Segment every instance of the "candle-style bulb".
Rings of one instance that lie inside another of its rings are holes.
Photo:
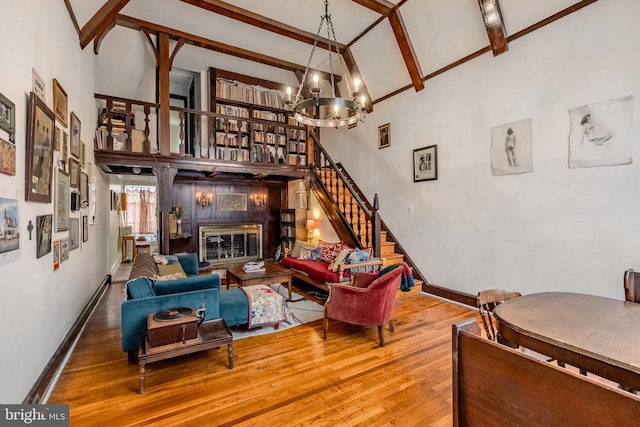
[[[319,78],[317,74],[314,74],[313,78],[314,86],[314,87],[318,87]]]
[[[287,87],[286,92],[289,100],[291,100],[291,93],[292,91],[290,87]]]
[[[360,79],[356,78],[354,81],[354,84],[355,92],[358,92],[359,91],[359,87],[361,82],[360,83]]]

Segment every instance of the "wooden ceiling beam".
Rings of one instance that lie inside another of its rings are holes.
[[[504,26],[504,22],[499,5],[499,0],[478,0],[478,1],[494,56],[504,53],[508,50],[508,45],[506,31]]]
[[[391,13],[388,18],[410,76],[414,88],[417,91],[424,89],[424,84],[422,80],[422,73],[421,68],[410,39],[409,38],[402,18],[398,9],[394,9]]]
[[[121,10],[128,4],[130,0],[108,0],[91,18],[81,29],[79,35],[81,49],[84,49],[93,39],[102,34],[111,26]]]
[[[110,21],[108,26],[99,34],[93,39],[94,43],[94,54],[98,54],[100,46],[102,42],[106,36],[115,26],[115,19],[112,21]]]
[[[368,112],[373,112],[373,106],[371,97],[366,86],[363,78],[359,70],[354,57],[350,49],[348,48],[343,52],[343,56],[345,63],[346,67],[353,78],[357,77],[361,80],[360,93],[366,97],[365,105]]]
[[[386,0],[351,0],[354,2],[362,6],[380,14],[384,16],[389,16],[391,12],[395,6],[394,4]]]
[[[156,34],[161,33],[165,33],[169,35],[171,39],[176,41],[182,38],[188,44],[236,57],[295,72],[301,69],[304,73],[305,66],[300,65],[269,56],[215,41],[198,36],[131,17],[123,15],[119,15],[116,19],[116,24],[121,26],[139,31],[147,30],[150,33]]]
[[[238,21],[293,39],[312,45],[316,39],[316,35],[276,21],[219,0],[180,0],[183,2]],[[335,43],[326,38],[318,37],[318,46],[328,50],[331,44],[335,49]],[[338,49],[341,51],[346,47],[342,44],[338,43]]]

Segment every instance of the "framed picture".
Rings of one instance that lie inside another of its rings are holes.
[[[80,146],[80,164],[82,168],[85,168],[86,166],[86,148],[85,143],[81,141]]]
[[[73,250],[78,248],[80,244],[80,218],[70,218],[69,233],[69,250]]]
[[[82,240],[83,242],[87,242],[88,240],[88,233],[89,235],[88,229],[89,231],[88,222],[88,217],[89,216],[85,215],[83,216],[82,217]]]
[[[63,262],[69,259],[69,239],[67,238],[63,238],[61,239],[60,240],[60,262]]]
[[[11,135],[15,134],[15,104],[3,95],[0,92],[0,129],[3,129]]]
[[[69,160],[69,166],[70,186],[73,188],[78,188],[80,183],[80,171],[81,171],[79,163],[77,159],[70,157]]]
[[[73,111],[71,112],[70,121],[70,154],[79,160],[80,157],[80,145],[81,125],[80,121]]]
[[[0,197],[0,212],[2,212],[3,218],[3,223],[2,238],[0,246],[0,255],[6,253],[19,249],[20,243],[19,205],[18,199]],[[4,257],[0,257],[1,260]]]
[[[57,79],[53,79],[53,98],[54,114],[56,119],[65,127],[67,126],[68,104],[68,99],[66,91],[62,87]]]
[[[437,180],[437,144],[413,150],[413,160],[414,182],[433,180]]]
[[[46,103],[46,86],[42,78],[36,70],[32,67],[32,90],[34,94],[44,102]]]
[[[61,158],[61,162],[63,166],[63,169],[68,172],[69,171],[68,162],[69,154],[68,147],[68,143],[69,139],[68,134],[66,131],[62,131],[61,150],[60,148]]]
[[[53,155],[53,144],[55,121],[53,113],[40,98],[32,92],[30,96],[28,112],[27,129],[25,184],[25,200],[38,202],[51,203],[51,198]]]
[[[54,271],[58,270],[60,262],[60,240],[57,240],[53,242],[53,267]]]
[[[5,140],[0,137],[0,172],[9,175],[16,175],[16,147],[14,143]]]
[[[218,194],[216,199],[218,211],[247,211],[247,194]]]
[[[87,174],[81,171],[80,178],[80,195],[81,207],[88,207],[89,203],[89,178]]]
[[[52,233],[52,214],[36,216],[37,254],[37,259],[47,254],[51,251]]]
[[[55,230],[56,232],[69,230],[70,197],[69,176],[67,173],[57,168],[57,177],[55,201]]]
[[[390,146],[390,123],[386,124],[378,127],[378,148],[380,149],[385,148]]]

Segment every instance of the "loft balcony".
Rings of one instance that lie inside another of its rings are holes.
[[[157,167],[172,168],[195,179],[231,179],[262,178],[288,180],[304,177],[313,162],[313,143],[309,133],[312,129],[298,125],[286,111],[265,111],[246,108],[247,114],[232,108],[217,108],[218,112],[208,112],[173,106],[167,111],[161,110],[160,104],[99,94],[95,94],[98,120],[94,141],[96,165],[107,173],[152,175]]]

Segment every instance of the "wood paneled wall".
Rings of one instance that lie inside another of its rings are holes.
[[[173,186],[172,205],[180,204],[185,208],[185,213],[182,223],[182,232],[192,234],[191,239],[177,244],[172,244],[172,252],[184,251],[189,252],[198,252],[198,227],[204,225],[262,224],[263,231],[262,242],[263,258],[273,258],[277,247],[280,242],[280,209],[287,207],[287,182],[238,182],[175,181]],[[217,204],[217,198],[218,194],[242,194],[247,196],[247,211],[219,211]],[[196,203],[196,193],[212,194],[211,206],[203,207]],[[262,206],[257,206],[253,198],[254,194],[266,195],[266,204]],[[175,228],[171,228],[171,233],[175,233]]]

